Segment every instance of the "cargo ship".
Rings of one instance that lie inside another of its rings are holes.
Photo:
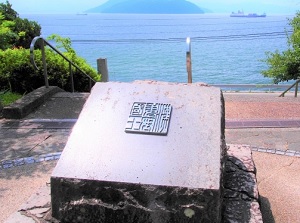
[[[232,12],[230,15],[230,17],[234,17],[249,18],[253,18],[262,17],[266,17],[266,13],[261,14],[253,13],[246,14],[242,11],[237,11],[239,12]]]

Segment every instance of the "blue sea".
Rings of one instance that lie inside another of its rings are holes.
[[[92,67],[97,68],[96,59],[101,58],[107,58],[110,81],[116,81],[129,82],[135,80],[156,80],[174,82],[187,82],[186,61],[187,37],[191,37],[191,46],[193,82],[203,82],[211,84],[271,84],[272,80],[262,76],[261,71],[267,68],[266,63],[261,61],[266,58],[265,52],[278,50],[282,51],[287,49],[287,33],[290,29],[287,18],[292,18],[292,16],[284,15],[269,15],[265,18],[232,18],[228,15],[216,14],[182,15],[151,15],[129,14],[89,14],[85,15],[67,14],[34,14],[30,15],[21,15],[21,17],[36,21],[42,26],[42,36],[46,37],[52,34],[58,34],[64,37],[69,37],[72,41],[72,46],[79,56],[83,57]]]

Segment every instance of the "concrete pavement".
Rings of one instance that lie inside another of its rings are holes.
[[[230,144],[245,144],[253,146],[253,150],[260,149],[261,153],[263,149],[281,151],[287,152],[290,151],[295,151],[295,155],[300,156],[300,128],[249,128],[245,129],[225,129],[226,135],[226,142]]]
[[[21,204],[25,202],[33,192],[48,183],[51,172],[69,136],[71,129],[77,118],[88,95],[84,94],[57,93],[35,111],[31,113],[22,120],[10,120],[0,119],[0,168],[1,177],[0,200],[1,204],[0,213],[0,222],[4,222],[11,214],[16,212]],[[264,222],[300,222],[300,214],[295,210],[300,210],[300,175],[299,171],[300,163],[299,155],[300,149],[300,128],[277,128],[248,128],[226,129],[226,143],[231,144],[248,144],[254,149],[253,156],[257,169],[257,177],[260,194],[262,198],[262,209]],[[236,102],[236,106],[240,106],[243,101],[260,103],[262,107],[269,103],[283,103],[282,98],[278,102],[275,95],[263,94],[259,96],[251,94],[243,94],[239,98],[239,94],[227,96],[225,92],[225,103],[232,105]],[[298,99],[288,98],[288,103],[300,108]],[[291,120],[298,122],[300,118],[292,115]],[[251,120],[257,121],[259,117]]]

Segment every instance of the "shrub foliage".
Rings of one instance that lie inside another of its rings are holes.
[[[35,61],[39,69],[36,71],[30,61],[30,44],[33,38],[40,35],[41,28],[39,24],[33,21],[19,18],[18,13],[12,9],[12,6],[7,0],[6,3],[0,3],[0,91],[8,89],[13,92],[22,93],[20,94],[28,93],[46,84],[45,83],[43,71],[41,51],[37,48],[34,52],[35,57]],[[71,83],[69,67],[69,63],[58,54],[49,48],[45,49],[49,84],[60,87],[67,91],[71,91]],[[63,38],[57,35],[53,35],[48,38],[54,40],[65,56],[84,71],[89,76],[96,81],[100,81],[100,76],[84,59],[77,56],[74,50],[71,46],[71,40],[68,38]],[[76,91],[89,91],[89,78],[73,67],[73,72],[75,88]]]
[[[8,49],[4,51],[0,51],[0,85],[2,89],[9,89],[13,92],[17,92],[22,94],[30,92],[40,87],[45,85],[43,73],[42,59],[41,50],[36,50],[34,51],[36,63],[39,69],[35,70],[30,61],[30,50],[22,48],[18,49]],[[49,84],[53,86],[57,86],[67,91],[71,91],[71,82],[69,70],[69,63],[53,51],[46,48],[46,59]],[[75,85],[75,90],[83,92],[89,91],[89,79],[79,71],[73,68],[73,72]],[[82,70],[96,81],[100,81],[100,75],[81,58],[73,55],[72,61],[79,66]],[[69,55],[66,51],[64,54]]]

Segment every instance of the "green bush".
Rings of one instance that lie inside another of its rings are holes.
[[[7,106],[14,102],[22,97],[22,96],[23,95],[14,93],[7,91],[9,92],[0,92],[0,104],[2,103],[3,106]]]
[[[0,51],[0,85],[2,90],[9,89],[13,92],[17,92],[21,94],[28,93],[40,87],[45,85],[43,73],[41,50],[35,50],[35,60],[39,70],[35,70],[30,61],[30,50],[21,48],[19,49],[15,49],[8,49],[4,51]],[[69,63],[62,58],[62,57],[51,50],[46,48],[46,59],[48,74],[49,85],[57,86],[67,91],[71,91],[71,83],[69,71]],[[74,82],[76,91],[83,92],[89,91],[89,79],[79,71],[73,68]],[[100,75],[83,60],[83,59],[72,54],[72,61],[76,64],[88,75],[96,81],[100,81]],[[68,56],[67,51],[64,55]]]
[[[21,94],[28,93],[40,87],[45,85],[43,71],[41,51],[39,50],[37,45],[34,53],[37,66],[41,69],[35,70],[30,61],[30,51],[28,49],[33,38],[40,35],[41,28],[38,23],[25,19],[21,19],[16,11],[12,9],[12,6],[7,0],[6,3],[0,3],[0,90],[5,90],[9,89],[12,92],[16,92]],[[48,74],[49,85],[57,86],[67,91],[72,91],[69,67],[69,63],[58,54],[46,47],[46,59]],[[100,75],[92,68],[87,64],[85,60],[77,56],[71,45],[71,40],[68,38],[63,38],[57,35],[53,35],[48,38],[56,41],[58,48],[63,48],[64,55],[80,68],[89,76],[96,81],[100,81]],[[89,78],[73,67],[74,84],[75,90],[80,92],[89,91]]]
[[[0,51],[0,84],[1,88],[0,90],[9,89],[13,92],[17,92],[22,94],[34,90],[34,88],[32,85],[36,84],[41,87],[42,76],[41,79],[39,76],[35,77],[34,76],[35,73],[33,68],[30,63],[29,50],[23,49],[8,49],[4,51]],[[28,81],[32,79],[31,83]]]

